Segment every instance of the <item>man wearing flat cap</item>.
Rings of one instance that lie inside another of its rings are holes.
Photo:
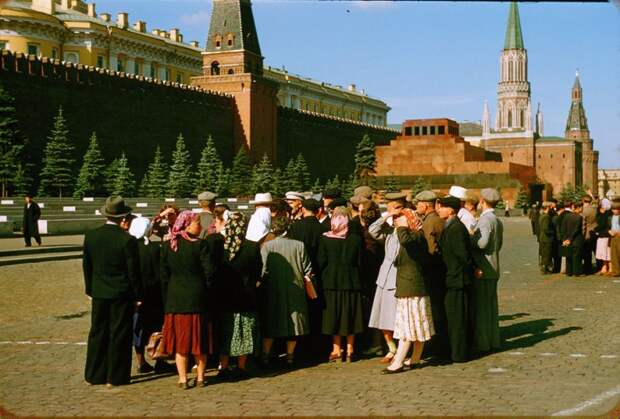
[[[92,300],[91,326],[88,338],[85,372],[85,380],[91,384],[106,384],[110,386],[129,384],[130,379],[132,352],[132,320],[135,306],[139,304],[142,293],[137,242],[118,225],[131,211],[121,196],[110,196],[99,212],[108,219],[103,226],[86,232],[84,241],[83,260],[83,271],[85,283],[85,292]]]
[[[291,222],[296,222],[302,219],[303,217],[302,207],[304,199],[305,199],[302,193],[293,191],[290,191],[285,194],[285,199],[290,207],[290,216]]]
[[[355,188],[353,196],[361,196],[369,200],[372,200],[374,192],[374,189],[368,186],[360,186],[356,188]]]
[[[456,215],[461,207],[460,199],[452,196],[446,196],[438,201],[438,214],[445,222],[445,226],[439,241],[442,258],[446,267],[446,293],[444,302],[447,322],[447,329],[450,348],[451,360],[455,362],[465,362],[468,358],[468,332],[467,289],[471,282],[471,262],[472,258],[470,236],[465,226]]]
[[[318,250],[320,240],[325,230],[318,220],[317,215],[321,204],[315,199],[305,199],[302,203],[302,218],[290,226],[287,236],[291,239],[303,242],[312,266],[312,272],[314,273],[313,282],[316,291],[321,297],[321,291],[320,287],[321,283],[319,275],[320,271],[317,260]],[[322,306],[323,300],[321,299],[307,300],[310,329],[310,336],[302,337],[301,340],[308,340],[307,344],[301,344],[300,349],[310,355],[319,357],[325,354],[325,350],[330,347],[328,337],[321,333],[322,311]]]
[[[446,292],[446,268],[441,255],[439,242],[446,222],[435,212],[435,204],[438,196],[432,191],[422,191],[415,196],[417,213],[423,221],[423,229],[428,249],[428,255],[423,266],[425,273],[425,278],[428,283],[426,287],[431,301],[431,306],[436,333],[432,338],[428,349],[430,353],[444,359],[450,357],[449,350],[449,343],[447,331],[447,322],[444,303]]]
[[[324,205],[326,208],[330,206],[331,202],[335,199],[341,197],[341,191],[335,188],[327,188],[323,193],[323,197],[322,195]]]
[[[200,215],[201,229],[200,238],[204,239],[208,233],[208,229],[214,221],[214,217],[213,212],[215,205],[215,201],[218,195],[212,192],[206,191],[201,193],[197,197],[199,204],[202,209]]]
[[[501,199],[499,192],[495,189],[487,188],[481,191],[481,197],[480,201],[482,213],[472,236],[473,256],[476,266],[482,272],[481,276],[474,279],[471,292],[470,315],[473,334],[472,348],[474,354],[481,354],[500,349],[501,345],[499,331],[499,322],[497,288],[497,284],[500,277],[500,270],[499,253],[503,244],[503,225],[496,215],[494,210],[496,205]]]

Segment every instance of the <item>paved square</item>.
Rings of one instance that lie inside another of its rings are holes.
[[[83,380],[85,345],[89,325],[90,305],[84,294],[80,260],[0,267],[0,407],[17,415],[118,415],[133,416],[156,415],[541,415],[561,414],[588,415],[608,413],[620,400],[620,280],[593,276],[574,279],[539,275],[537,265],[537,246],[526,218],[504,218],[505,235],[500,286],[501,329],[505,344],[502,352],[465,364],[427,367],[392,376],[380,376],[381,365],[374,359],[341,366],[327,364],[254,378],[243,382],[210,385],[206,388],[181,391],[175,387],[176,376],[155,377],[143,376],[139,383],[112,389],[88,386]]]

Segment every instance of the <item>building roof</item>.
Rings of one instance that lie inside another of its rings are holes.
[[[478,123],[472,122],[459,122],[459,136],[481,136],[483,132],[482,126]]]
[[[504,48],[505,50],[512,49],[524,49],[524,44],[523,40],[519,15],[517,3],[513,0],[510,7],[508,22],[506,31]]]
[[[565,138],[566,137],[552,136],[542,136],[544,137],[539,137],[536,142],[572,142],[573,140]]]
[[[566,126],[566,131],[588,131],[587,119],[585,114],[585,110],[583,106],[582,95],[582,90],[579,79],[579,75],[577,72],[572,90],[572,99],[571,108],[570,108]]]
[[[213,0],[213,8],[210,22],[208,38],[206,44],[206,51],[211,52],[243,50],[251,52],[261,56],[261,52],[256,28],[253,16],[250,0]],[[222,36],[219,46],[216,45],[216,35]],[[227,35],[233,35],[232,44],[229,46]]]

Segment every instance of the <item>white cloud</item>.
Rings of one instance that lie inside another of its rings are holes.
[[[352,7],[359,9],[366,9],[364,10],[373,9],[382,9],[392,7],[396,5],[396,1],[391,1],[375,0],[371,1],[365,0],[361,0],[359,1],[350,1]]]

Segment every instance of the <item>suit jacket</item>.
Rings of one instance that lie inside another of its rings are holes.
[[[425,216],[423,220],[423,230],[428,247],[428,253],[433,258],[439,257],[441,260],[440,253],[439,241],[446,222],[434,211]]]
[[[359,235],[351,234],[344,239],[330,238],[325,236],[321,237],[318,254],[318,262],[321,269],[321,277],[323,289],[330,290],[354,290],[358,291],[362,290],[362,285],[360,275],[361,256],[362,256],[360,243],[362,239]]]
[[[446,266],[446,287],[449,289],[464,289],[471,281],[471,245],[469,233],[467,229],[457,217],[453,217],[447,221],[441,236],[440,242],[442,257]]]
[[[225,252],[224,259],[215,279],[214,288],[215,297],[214,300],[217,311],[230,313],[253,312],[257,310],[256,289],[256,284],[260,279],[262,267],[262,261],[259,243],[248,240],[245,240],[231,261]]]
[[[397,269],[395,297],[405,297],[424,296],[428,295],[425,285],[423,266],[423,262],[428,256],[427,246],[423,231],[413,231],[408,228],[402,227],[397,227],[396,232],[400,244],[400,248],[396,262]]]
[[[494,210],[487,210],[482,213],[472,237],[472,255],[477,267],[482,270],[483,274],[481,279],[499,279],[500,275],[500,270],[499,253],[503,244],[503,225],[496,216]]]
[[[38,234],[38,221],[41,215],[41,211],[39,206],[36,202],[32,202],[29,209],[26,203],[24,206],[23,217],[23,224],[24,232],[28,232],[32,234]]]
[[[553,244],[556,240],[556,230],[551,216],[549,213],[545,214],[543,213],[540,218],[540,222],[539,241],[542,244]]]
[[[584,226],[583,226],[585,234],[585,240],[589,240],[595,237],[594,233],[596,229],[597,225],[597,220],[598,208],[590,204],[584,204],[582,214]]]
[[[142,291],[140,269],[140,262],[136,240],[116,225],[106,224],[98,228],[86,232],[84,241],[83,262],[83,269],[86,294],[94,298],[111,299],[126,298],[141,299]]]
[[[320,270],[320,269],[317,263],[317,256],[320,242],[324,227],[323,227],[315,216],[308,217],[305,217],[292,225],[291,226],[287,235],[289,238],[303,242],[311,262],[314,273],[318,275]]]
[[[584,240],[583,229],[583,217],[578,214],[573,213],[575,212],[566,211],[566,214],[562,220],[561,231],[563,232],[562,241],[566,240],[570,240],[571,244],[569,245],[572,247],[578,247],[582,245]]]

